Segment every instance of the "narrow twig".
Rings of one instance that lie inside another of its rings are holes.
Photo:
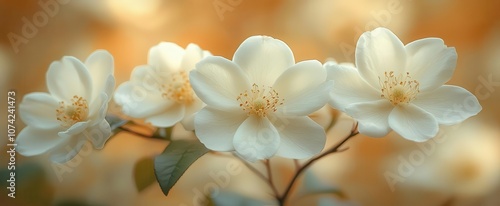
[[[298,159],[293,159],[295,167],[296,172],[300,167],[300,164]]]
[[[237,158],[249,169],[258,176],[258,177],[266,182],[268,182],[268,180],[266,176],[259,171],[254,167],[248,163],[248,162],[237,155],[233,155]]]
[[[359,133],[357,130],[357,122],[351,131],[350,135],[349,135],[330,149],[316,157],[312,159],[311,159],[307,162],[301,167],[299,169],[295,174],[292,179],[289,183],[283,195],[277,198],[278,201],[280,206],[284,206],[287,198],[294,184],[300,175],[310,166],[315,162],[320,159],[330,154],[335,153],[340,151],[344,151],[344,149],[340,149],[340,147],[350,139],[355,136]]]
[[[273,180],[272,171],[270,163],[270,159],[269,161],[268,159],[263,161],[266,167],[268,176],[268,181],[270,186],[273,191],[276,198],[278,198],[279,194],[277,189],[275,185],[274,184]]]

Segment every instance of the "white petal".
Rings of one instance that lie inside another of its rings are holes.
[[[221,57],[212,57],[207,57],[196,65],[197,69],[190,72],[190,83],[197,96],[206,104],[222,110],[227,110],[236,109],[240,110],[239,103],[237,100],[237,96],[241,93],[250,88],[250,84],[243,72],[237,65],[230,61]]]
[[[87,128],[84,132],[83,132],[86,138],[92,143],[94,148],[98,149],[102,149],[103,148],[105,143],[109,138],[111,135],[111,131],[112,133],[109,123],[105,120],[104,119],[97,124]]]
[[[88,119],[92,121],[95,124],[99,122],[104,119],[107,112],[108,107],[108,103],[107,100],[109,99],[106,94],[107,93],[102,92],[97,98],[96,100],[89,105],[89,115]]]
[[[477,99],[473,94],[461,87],[448,85],[444,85],[434,90],[424,93],[419,94],[416,99],[411,102],[434,116],[440,124],[450,125],[459,123],[470,117],[479,113],[482,108]]]
[[[280,136],[277,130],[267,118],[262,118],[253,116],[249,116],[240,126],[237,130],[233,140],[234,147],[238,155],[251,162],[262,159],[267,159],[273,156],[277,152],[280,145]]]
[[[43,129],[38,129],[30,126],[26,126],[17,136],[16,141],[17,146],[16,148],[17,152],[25,156],[30,156],[42,154],[55,147],[59,144],[64,141],[64,138],[58,136],[57,134],[58,130],[56,129],[47,130]]]
[[[115,92],[114,97],[116,103],[122,106],[123,113],[129,116],[136,118],[143,118],[158,114],[163,111],[170,107],[174,102],[162,98],[160,93],[151,91],[144,88],[145,87],[137,86],[130,82],[125,82],[119,86]]]
[[[388,117],[394,107],[388,100],[383,99],[377,101],[358,103],[352,104],[346,108],[346,113],[351,116],[358,121],[358,129],[360,133],[373,137],[382,137],[388,134],[391,130],[388,121]]]
[[[321,63],[315,60],[306,61],[300,62],[286,70],[276,81],[273,87],[278,93],[280,99],[284,99],[284,105],[280,108],[280,112],[284,115],[298,115],[302,116],[307,115],[317,110],[325,105],[328,98],[328,94],[334,84],[331,82],[324,82],[326,78],[326,72]]]
[[[107,102],[110,102],[112,98],[115,87],[115,79],[113,75],[109,75],[105,83],[104,90],[105,95],[106,93],[106,97],[108,97]]]
[[[163,72],[151,66],[147,65],[142,65],[140,66],[135,67],[131,74],[130,81],[131,82],[138,86],[142,87],[151,92],[156,93],[154,92],[159,93],[160,91],[161,85],[166,82],[165,78],[172,74],[170,73]]]
[[[413,78],[419,81],[420,85],[420,90],[423,91],[431,90],[443,85],[445,83],[450,80],[456,67],[457,55],[455,48],[447,47],[444,43],[442,39],[436,38],[426,38],[424,39],[417,40],[406,45],[407,59],[407,70]]]
[[[381,91],[376,90],[365,81],[361,77],[358,72],[356,68],[346,66],[329,64],[325,66],[328,76],[327,78],[334,81],[333,88],[330,93],[330,105],[335,108],[339,109],[341,111],[345,111],[345,108],[352,104],[372,101],[382,98],[380,97]]]
[[[399,134],[405,138],[417,142],[423,142],[435,136],[439,129],[437,120],[433,116],[433,115],[411,104],[407,104],[400,106],[396,106],[389,116],[389,124],[392,129]]]
[[[205,105],[201,100],[195,97],[193,102],[191,104],[187,105],[186,106],[185,115],[191,115],[197,112],[202,109]]]
[[[35,92],[37,93],[31,93],[24,96],[23,100],[19,106],[20,116],[22,120],[25,124],[30,126],[34,128],[43,129],[56,129],[60,127],[61,122],[57,121],[56,112],[57,107],[58,108],[59,104],[57,100],[48,93]]]
[[[149,52],[148,60],[148,64],[153,66],[154,68],[167,73],[174,72],[178,71],[180,69],[182,58],[185,53],[184,49],[178,45],[174,43],[168,42],[161,42],[161,43],[151,48]]]
[[[82,133],[90,126],[89,123],[90,122],[77,122],[69,128],[67,130],[58,132],[59,137],[70,138],[73,136],[78,135]]]
[[[241,112],[230,112],[218,110],[209,106],[207,106],[201,110],[196,114],[194,122],[195,126],[195,131],[196,135],[205,146],[209,149],[217,151],[230,151],[234,150],[233,141],[234,136],[238,128],[247,117],[247,115]]]
[[[102,50],[97,50],[90,55],[85,62],[85,64],[89,72],[92,79],[93,88],[92,95],[93,95],[92,99],[96,98],[100,93],[104,91],[110,97],[114,88],[114,79],[113,75],[114,69],[114,62],[113,57],[108,51]]]
[[[278,150],[276,154],[278,156],[294,159],[304,159],[309,158],[319,153],[324,147],[326,140],[326,135],[323,128],[308,117],[294,117],[290,118],[285,118],[272,121],[279,133],[281,138],[281,142]]]
[[[92,88],[91,77],[89,72],[81,61],[73,57],[67,56],[64,56],[61,61],[56,61],[51,64],[48,71],[46,76],[47,82],[47,86],[50,93],[55,97],[60,100],[64,100],[68,101],[75,95],[82,97],[90,101]]]
[[[182,120],[184,116],[185,112],[185,106],[182,104],[174,104],[174,105],[168,108],[168,109],[157,115],[149,117],[146,118],[146,122],[148,122],[157,127],[170,127]]]
[[[404,46],[397,36],[389,30],[385,28],[378,28],[370,32],[366,32],[362,34],[357,43],[355,57],[356,61],[356,65],[359,70],[361,76],[371,85],[375,88],[379,88],[379,77],[384,77],[384,72],[394,71],[398,75],[404,71],[406,64],[406,54]]]
[[[92,149],[91,145],[85,137],[86,136],[82,133],[64,140],[66,141],[62,142],[56,147],[50,151],[50,158],[53,162],[62,163],[60,164],[65,163],[71,160],[79,154],[80,150],[82,150],[84,146],[86,146],[85,150],[90,150]],[[91,151],[87,151],[85,152],[89,152]]]
[[[301,116],[305,116],[310,114],[320,109],[326,104],[329,99],[329,95],[328,95],[331,90],[333,86],[333,81],[328,80],[324,82],[317,86],[313,88],[311,88],[292,98],[284,100],[284,104],[278,108],[278,113],[281,115],[292,116],[290,115]]]
[[[194,114],[188,115],[184,117],[181,121],[181,123],[186,131],[191,131],[195,130],[194,122],[194,118],[196,114],[195,112]]]
[[[195,100],[192,104],[188,105],[186,105],[186,110],[184,116],[184,117],[181,122],[181,123],[185,129],[185,130],[190,131],[194,130],[194,118],[195,114],[199,111],[205,106],[202,101],[197,98],[195,98]]]
[[[190,43],[186,48],[185,53],[185,54],[183,57],[181,64],[181,69],[188,72],[195,68],[196,63],[198,63],[204,57],[203,55],[203,51],[198,45]]]
[[[272,87],[279,93],[279,98],[289,99],[293,98],[297,96],[305,91],[318,86],[320,84],[326,80],[326,72],[320,62],[315,60],[310,60],[308,61],[303,61],[296,64],[284,71],[284,73],[280,75]]]
[[[261,86],[271,86],[280,75],[288,68],[292,66],[295,62],[292,51],[290,49],[283,41],[266,36],[253,36],[246,39],[239,47],[234,54],[233,61],[241,67],[247,73],[252,84],[255,83]]]

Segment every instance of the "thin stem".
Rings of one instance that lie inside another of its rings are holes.
[[[276,198],[280,195],[279,194],[275,185],[274,185],[272,173],[270,162],[270,160],[264,160],[264,163],[266,167],[268,176],[268,180],[269,184],[272,189],[274,193]]]
[[[295,167],[296,172],[300,167],[300,164],[298,159],[293,159]]]
[[[356,124],[349,135],[340,142],[330,149],[316,157],[312,159],[311,159],[307,162],[301,167],[299,169],[295,174],[292,179],[289,183],[283,195],[277,198],[279,205],[284,206],[287,198],[294,184],[300,175],[310,166],[315,162],[323,157],[336,152],[343,151],[345,150],[339,148],[350,139],[355,136],[359,133],[357,130],[357,122]]]
[[[265,174],[263,174],[254,167],[247,162],[247,161],[236,155],[233,155],[237,158],[249,169],[258,176],[258,177],[266,182],[268,182],[268,179],[263,175]]]

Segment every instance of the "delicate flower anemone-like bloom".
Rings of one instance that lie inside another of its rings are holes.
[[[459,123],[479,112],[481,107],[476,97],[466,90],[458,86],[444,85],[451,77],[455,68],[457,57],[455,49],[446,46],[441,38],[428,38],[417,40],[405,45],[390,31],[384,28],[378,28],[370,32],[365,32],[359,39],[356,49],[356,68],[343,65],[331,64],[325,64],[329,78],[336,82],[332,91],[330,104],[351,116],[359,122],[359,132],[367,135],[377,137],[384,136],[393,130],[407,139],[419,142],[425,141],[435,136],[439,129],[439,124],[450,125]]]
[[[191,84],[196,94],[208,105],[196,114],[194,123],[196,135],[207,148],[218,151],[235,151],[239,155],[249,161],[269,158],[275,155],[297,159],[308,158],[320,152],[325,145],[325,133],[323,128],[310,119],[307,115],[319,109],[326,104],[329,92],[333,83],[326,80],[326,71],[318,61],[313,60],[300,62],[296,64],[291,50],[284,42],[265,36],[254,36],[248,38],[239,46],[231,61],[221,57],[208,57],[198,63],[195,70],[191,71],[190,76]]]
[[[194,44],[189,44],[185,50],[176,44],[168,42],[163,42],[151,48],[149,52],[148,65],[138,66],[132,72],[130,81],[125,82],[120,85],[115,93],[114,99],[116,103],[122,106],[124,114],[136,118],[144,118],[153,125],[159,127],[169,127],[179,122],[188,130],[193,130],[194,113],[200,110],[203,106],[201,100],[197,97],[192,88],[189,79],[189,73],[200,60],[211,54],[207,51],[200,50],[200,47]]]
[[[84,63],[77,59],[69,56],[63,57],[61,61],[56,61],[51,64],[46,75],[47,86],[49,93],[36,92],[25,95],[19,107],[21,120],[27,125],[19,134],[16,140],[18,153],[27,156],[37,155],[50,152],[52,161],[61,162],[66,162],[74,157],[87,141],[91,142],[95,148],[101,149],[111,134],[110,126],[105,119],[108,106],[114,87],[115,82],[113,74],[114,67],[113,58],[107,51],[98,50],[90,55]]]

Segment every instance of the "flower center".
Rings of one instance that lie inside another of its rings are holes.
[[[167,81],[168,83],[161,85],[162,97],[176,102],[182,104],[191,104],[194,100],[194,93],[189,80],[187,72],[181,71],[182,72],[177,72],[170,75]]]
[[[75,94],[71,100],[71,104],[67,104],[63,101],[59,102],[59,106],[56,110],[56,119],[61,122],[61,126],[66,127],[70,127],[76,123],[79,122],[84,121],[88,116],[88,107],[87,100],[82,97],[76,95]]]
[[[405,76],[402,74],[395,76],[393,70],[389,72],[384,72],[384,80],[379,76],[379,83],[381,88],[381,97],[383,97],[390,101],[393,105],[397,105],[401,103],[408,103],[415,99],[419,91],[419,83],[417,80],[413,80],[408,71]]]
[[[240,103],[240,107],[246,112],[250,115],[256,115],[260,117],[266,117],[269,112],[275,112],[278,106],[283,105],[284,99],[280,99],[278,93],[271,87],[267,87],[267,90],[264,86],[260,87],[256,84],[253,84],[250,91],[246,90],[242,93],[240,93],[236,99]]]

